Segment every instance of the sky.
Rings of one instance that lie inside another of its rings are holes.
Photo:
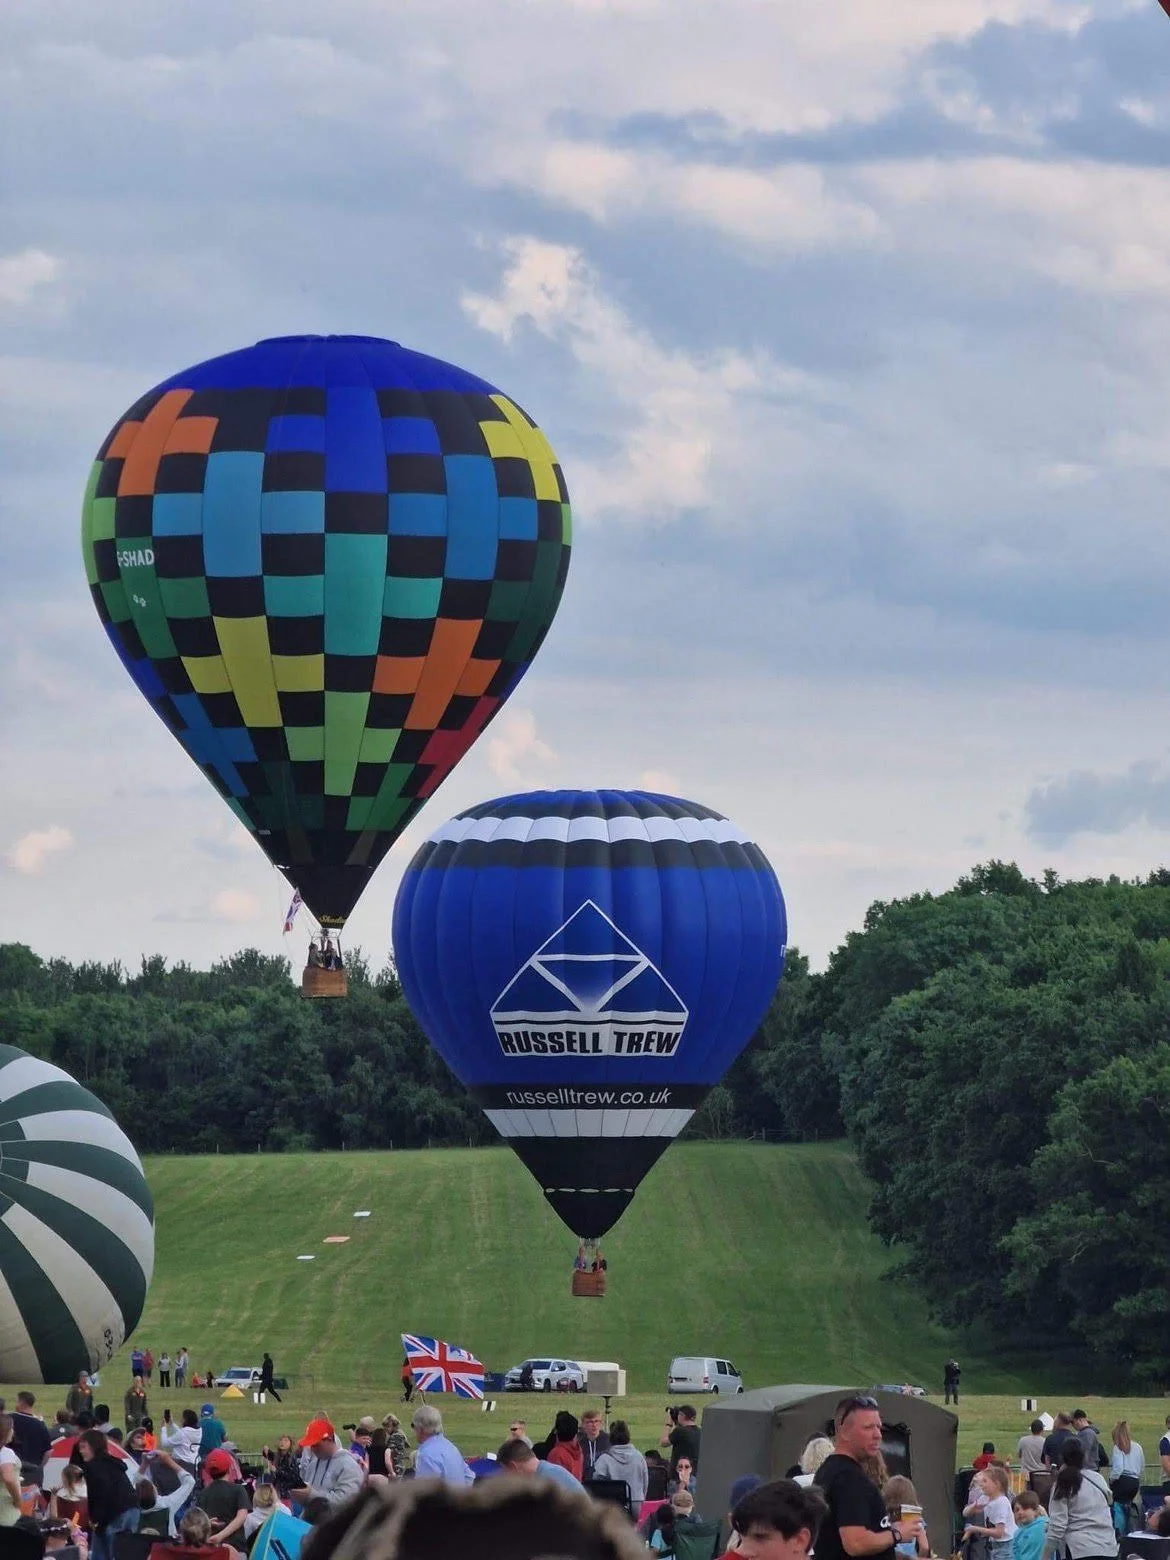
[[[553,441],[574,502],[574,562],[554,629],[513,699],[387,857],[350,923],[349,938],[382,964],[398,876],[421,840],[461,806],[544,786],[651,786],[718,808],[761,843],[784,885],[791,940],[820,966],[874,900],[945,888],[976,862],[998,856],[1067,876],[1140,875],[1170,859],[1167,566],[1170,561],[1170,23],[1154,0],[349,0],[215,0],[160,6],[152,0],[5,0],[0,23],[0,938],[74,960],[163,956],[205,965],[248,944],[301,959],[307,932],[280,933],[290,890],[132,686],[101,630],[85,584],[79,545],[80,495],[106,431],[144,390],[186,365],[268,335],[303,332],[380,334],[469,368],[524,404]]]

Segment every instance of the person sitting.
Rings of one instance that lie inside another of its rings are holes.
[[[178,1469],[177,1465],[172,1465],[177,1473],[177,1482],[174,1489],[166,1494],[160,1493],[157,1484],[151,1478],[143,1478],[137,1481],[136,1486],[139,1508],[139,1531],[145,1531],[155,1525],[146,1519],[149,1513],[162,1513],[163,1520],[157,1530],[169,1537],[176,1537],[175,1514],[185,1505],[195,1486],[195,1479],[193,1474]]]
[[[237,1533],[241,1534],[249,1509],[247,1489],[230,1479],[233,1463],[231,1455],[222,1446],[209,1453],[204,1462],[204,1473],[210,1480],[195,1498],[195,1506],[204,1511],[211,1520],[213,1537],[218,1544],[225,1544]]]
[[[178,1541],[153,1546],[150,1560],[159,1560],[160,1556],[168,1560],[204,1560],[242,1560],[242,1552],[227,1544],[213,1538],[211,1519],[204,1510],[197,1506],[187,1511],[178,1524]]]
[[[253,1494],[252,1510],[246,1516],[243,1527],[243,1538],[246,1546],[250,1549],[250,1541],[258,1530],[276,1511],[291,1515],[291,1507],[280,1499],[276,1486],[264,1476],[256,1484]]]

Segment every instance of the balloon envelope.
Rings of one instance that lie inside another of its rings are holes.
[[[64,1383],[75,1380],[81,1370],[95,1370],[112,1356],[139,1321],[153,1269],[154,1253],[153,1203],[136,1152],[105,1106],[63,1070],[10,1046],[0,1045],[0,1320],[0,1381]]]
[[[500,708],[538,650],[561,597],[570,553],[570,512],[563,478],[547,439],[517,405],[486,382],[453,366],[375,337],[292,337],[270,340],[187,369],[152,389],[114,425],[92,470],[83,511],[83,549],[93,598],[115,648],[140,690],[322,923],[340,926],[393,841]]]
[[[782,975],[786,924],[780,885],[761,850],[722,816],[692,802],[646,793],[561,791],[508,797],[469,809],[436,831],[412,860],[399,889],[393,920],[394,955],[406,997],[434,1045],[538,1180],[563,1222],[582,1237],[599,1237],[617,1221],[643,1177],[755,1032]]]

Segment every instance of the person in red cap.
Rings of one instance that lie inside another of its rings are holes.
[[[204,1460],[203,1469],[210,1477],[210,1482],[195,1496],[194,1505],[205,1512],[211,1521],[214,1540],[220,1544],[228,1543],[234,1535],[242,1530],[250,1508],[247,1491],[242,1485],[231,1480],[232,1458],[226,1450],[219,1448],[210,1452]]]
[[[322,1497],[332,1505],[342,1504],[360,1491],[363,1481],[362,1471],[358,1464],[338,1442],[334,1428],[328,1419],[319,1416],[311,1421],[299,1443],[301,1450],[300,1468],[303,1485],[290,1491],[291,1498],[303,1506],[314,1498]]]

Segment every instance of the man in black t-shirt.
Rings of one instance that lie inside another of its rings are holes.
[[[921,1518],[891,1524],[881,1494],[863,1470],[860,1459],[878,1454],[882,1439],[881,1414],[875,1399],[861,1394],[844,1399],[836,1406],[834,1451],[815,1474],[815,1482],[829,1507],[816,1539],[816,1560],[861,1560],[865,1557],[889,1554],[899,1542],[915,1538],[922,1527]]]
[[[34,1413],[35,1397],[31,1392],[22,1391],[17,1394],[16,1408],[12,1416],[13,1423],[12,1448],[23,1464],[40,1466],[51,1445],[52,1438],[42,1419]]]
[[[1164,1494],[1170,1494],[1170,1416],[1167,1416],[1165,1422],[1166,1433],[1161,1438],[1159,1442],[1159,1455],[1162,1473],[1162,1488]]]
[[[676,1409],[677,1419],[668,1409],[666,1417],[666,1426],[658,1444],[671,1447],[670,1471],[672,1479],[677,1476],[677,1465],[680,1457],[689,1458],[694,1474],[698,1475],[701,1431],[697,1423],[697,1411],[693,1406],[686,1404]]]

